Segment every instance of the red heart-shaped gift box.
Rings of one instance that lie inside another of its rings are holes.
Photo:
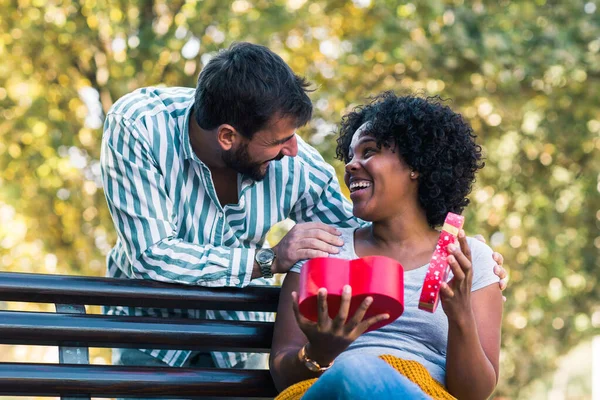
[[[379,322],[371,326],[367,331],[372,331],[388,324],[400,317],[404,310],[404,293],[403,268],[401,264],[390,258],[382,256],[370,256],[352,260],[329,258],[315,258],[306,262],[301,270],[299,296],[299,310],[307,318],[313,321],[317,321],[318,314],[317,295],[319,288],[327,288],[328,313],[332,319],[337,315],[341,301],[342,290],[345,285],[350,285],[352,289],[352,297],[348,319],[352,316],[365,298],[371,295],[373,302],[366,313],[365,319],[378,314],[388,313],[391,318]]]

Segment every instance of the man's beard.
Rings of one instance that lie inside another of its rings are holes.
[[[242,144],[236,151],[230,150],[222,153],[222,159],[226,166],[234,170],[239,173],[248,177],[255,181],[262,181],[265,177],[268,169],[263,169],[264,162],[253,162],[250,157],[247,144]],[[281,154],[274,160],[279,160],[284,156]]]

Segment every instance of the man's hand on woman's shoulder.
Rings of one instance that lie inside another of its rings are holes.
[[[493,252],[492,256],[496,264],[495,263],[494,269],[494,273],[500,278],[499,285],[501,291],[504,291],[507,287],[509,279],[508,274],[506,270],[503,266],[504,259],[502,255],[497,252]],[[486,243],[485,239],[482,235],[478,234],[474,236],[474,238],[484,243]],[[503,301],[506,301],[506,297],[503,295]]]
[[[340,248],[344,243],[340,237],[340,233],[336,228],[320,222],[309,222],[307,223],[298,223],[289,231],[273,249],[276,255],[273,272],[276,273],[286,273],[297,261],[319,257],[327,257],[331,254],[338,254]]]

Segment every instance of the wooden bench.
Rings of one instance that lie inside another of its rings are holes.
[[[128,348],[185,349],[212,351],[269,352],[273,331],[273,323],[266,322],[198,320],[142,317],[112,316],[86,313],[85,305],[117,305],[147,307],[276,312],[279,293],[278,287],[248,287],[243,289],[225,288],[213,289],[166,284],[150,281],[0,272],[0,301],[10,301],[55,304],[56,313],[0,310],[0,344],[58,346],[59,364],[29,362],[0,363],[0,396],[59,396],[63,399],[88,399],[92,397],[132,397],[203,398],[272,398],[277,394],[268,370],[217,369],[98,365],[89,365],[89,347]]]

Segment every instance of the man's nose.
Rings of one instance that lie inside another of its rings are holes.
[[[298,145],[297,140],[295,134],[291,139],[286,142],[282,148],[281,151],[285,156],[294,157],[297,155],[298,151]]]

